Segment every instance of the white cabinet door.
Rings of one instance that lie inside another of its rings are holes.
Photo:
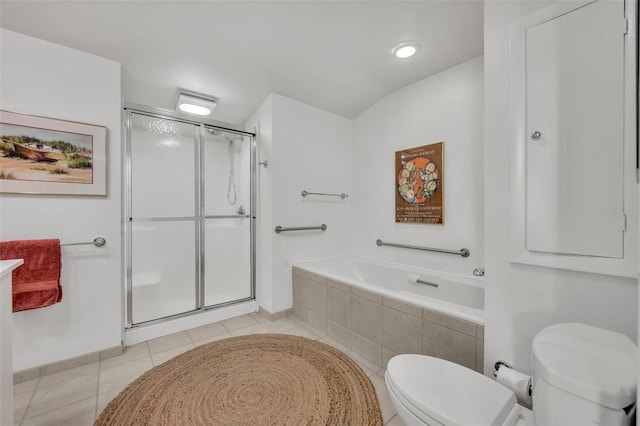
[[[623,204],[624,94],[624,2],[600,0],[529,28],[526,32],[525,96],[526,120],[526,247],[528,251],[614,258],[623,258],[624,208]]]

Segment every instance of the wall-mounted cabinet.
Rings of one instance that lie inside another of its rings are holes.
[[[511,191],[511,262],[621,276],[636,276],[638,253],[636,165],[635,75],[636,71],[635,2],[620,0],[599,0],[586,2],[559,2],[519,21],[511,27],[510,77]]]

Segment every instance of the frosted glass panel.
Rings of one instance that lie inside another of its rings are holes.
[[[250,219],[209,219],[205,223],[205,305],[209,306],[250,297],[251,293],[250,272]]]
[[[205,215],[223,215],[236,214],[242,209],[248,214],[250,206],[250,175],[249,171],[250,163],[250,140],[246,137],[210,128],[205,131],[203,151],[204,157],[204,191]]]
[[[128,309],[127,326],[201,310],[206,306],[214,306],[249,299],[252,295],[251,203],[251,161],[254,139],[202,124],[190,124],[131,111],[128,130],[128,149],[130,153],[130,172],[127,176],[131,197],[127,207],[129,220],[127,229],[131,245],[127,267],[131,269],[131,278],[128,282],[127,297]]]
[[[196,126],[175,121],[142,115],[132,114],[131,135],[131,151],[132,171],[131,180],[132,202],[132,217],[195,217],[195,160]]]
[[[195,310],[195,225],[194,221],[186,222],[171,221],[161,222],[132,223],[132,288],[133,324]]]

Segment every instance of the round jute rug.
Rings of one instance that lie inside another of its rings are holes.
[[[345,354],[326,344],[302,337],[278,334],[257,334],[220,340],[198,347],[176,357],[148,371],[133,382],[108,404],[94,425],[169,425],[173,426],[204,425],[382,425],[382,417],[374,389],[370,380],[358,365]]]

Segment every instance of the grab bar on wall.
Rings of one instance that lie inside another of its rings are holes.
[[[375,242],[379,246],[389,246],[403,248],[413,249],[420,250],[437,252],[442,253],[459,255],[463,257],[470,257],[470,251],[465,248],[458,250],[453,250],[433,248],[418,246],[399,244],[383,242],[383,241],[379,239]]]
[[[314,230],[320,230],[324,231],[328,228],[326,224],[322,224],[321,226],[309,227],[286,227],[279,226],[279,225],[275,227],[275,232],[278,233],[290,231]]]
[[[323,193],[309,192],[305,190],[303,190],[301,194],[303,196],[301,197],[306,197],[308,195],[315,195],[328,196],[332,196],[339,197],[344,200],[349,195],[344,193],[338,194]]]
[[[234,214],[236,215],[214,215],[204,216],[203,215],[204,219],[232,219],[239,218],[243,219],[252,217],[249,215],[244,214],[246,215]]]
[[[60,244],[61,247],[66,246],[87,245],[94,245],[97,247],[101,247],[105,245],[106,243],[106,239],[102,237],[96,237],[93,241],[89,242],[68,243],[64,244]]]

